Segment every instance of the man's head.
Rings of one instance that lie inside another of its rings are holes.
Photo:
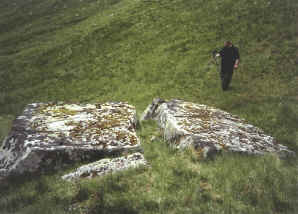
[[[225,41],[224,46],[227,47],[231,47],[232,46],[232,42],[230,41]]]

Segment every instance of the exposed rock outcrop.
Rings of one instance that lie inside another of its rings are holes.
[[[78,168],[73,172],[62,176],[62,179],[69,181],[78,180],[76,179],[85,178],[92,178],[96,176],[106,175],[104,174],[111,173],[126,170],[130,168],[134,168],[147,165],[146,161],[144,157],[141,153],[135,153],[130,155],[116,158],[107,158],[85,165],[84,165]]]
[[[140,141],[135,132],[137,121],[135,108],[128,103],[117,103],[93,104],[51,104],[37,103],[28,105],[21,116],[17,117],[13,124],[12,129],[9,135],[4,141],[0,153],[0,178],[14,173],[33,172],[43,168],[54,168],[66,164],[82,160],[95,160],[114,154],[119,154],[122,152],[131,152],[142,151],[140,145]]]
[[[283,155],[291,155],[295,154],[292,152],[285,146],[278,144],[274,138],[265,134],[262,130],[252,125],[248,124],[243,120],[233,115],[221,110],[203,105],[177,100],[166,101],[159,99],[155,99],[152,104],[148,106],[142,116],[142,120],[147,119],[155,119],[163,132],[164,139],[170,143],[174,147],[181,149],[192,146],[200,152],[205,157],[220,150],[225,150],[238,152],[242,152],[250,154],[263,154],[267,152],[274,152]]]

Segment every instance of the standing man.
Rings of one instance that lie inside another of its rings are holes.
[[[227,90],[231,81],[233,73],[233,70],[238,68],[240,57],[239,52],[237,47],[233,46],[233,45],[230,41],[226,41],[224,44],[224,46],[220,51],[220,52],[216,54],[216,57],[220,57],[219,56],[222,58],[221,63],[221,70],[220,74],[221,80],[221,84],[222,88],[224,91]]]

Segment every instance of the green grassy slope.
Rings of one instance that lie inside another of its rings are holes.
[[[293,150],[298,151],[298,90],[297,49],[298,39],[297,16],[298,2],[293,0],[275,1],[258,0],[250,1],[165,0],[161,1],[129,0],[47,0],[15,1],[1,0],[0,6],[0,139],[6,134],[13,117],[21,112],[25,104],[33,102],[59,101],[82,102],[127,101],[136,106],[139,113],[156,97],[181,99],[211,105],[239,115],[251,123],[260,127]],[[297,161],[281,161],[274,157],[243,157],[235,155],[222,156],[211,162],[199,162],[193,152],[182,154],[169,150],[161,140],[150,144],[149,138],[155,131],[154,125],[149,122],[139,131],[145,150],[145,155],[152,165],[150,170],[141,170],[72,185],[61,183],[57,175],[45,176],[36,181],[29,179],[19,185],[22,191],[18,192],[15,185],[3,189],[4,197],[0,198],[0,207],[13,213],[36,213],[55,205],[57,213],[63,213],[69,204],[77,203],[89,207],[89,213],[114,213],[120,210],[130,213],[185,213],[189,212],[202,213],[292,213],[298,208],[297,181]],[[217,66],[212,63],[211,50],[221,47],[226,39],[231,39],[240,50],[241,66],[234,74],[231,91],[221,92]]]

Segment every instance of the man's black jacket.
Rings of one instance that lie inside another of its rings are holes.
[[[232,45],[233,46],[225,46],[224,49],[223,47],[219,53],[222,59],[221,62],[222,67],[233,67],[237,59],[240,59],[240,57],[239,53],[238,48]]]

